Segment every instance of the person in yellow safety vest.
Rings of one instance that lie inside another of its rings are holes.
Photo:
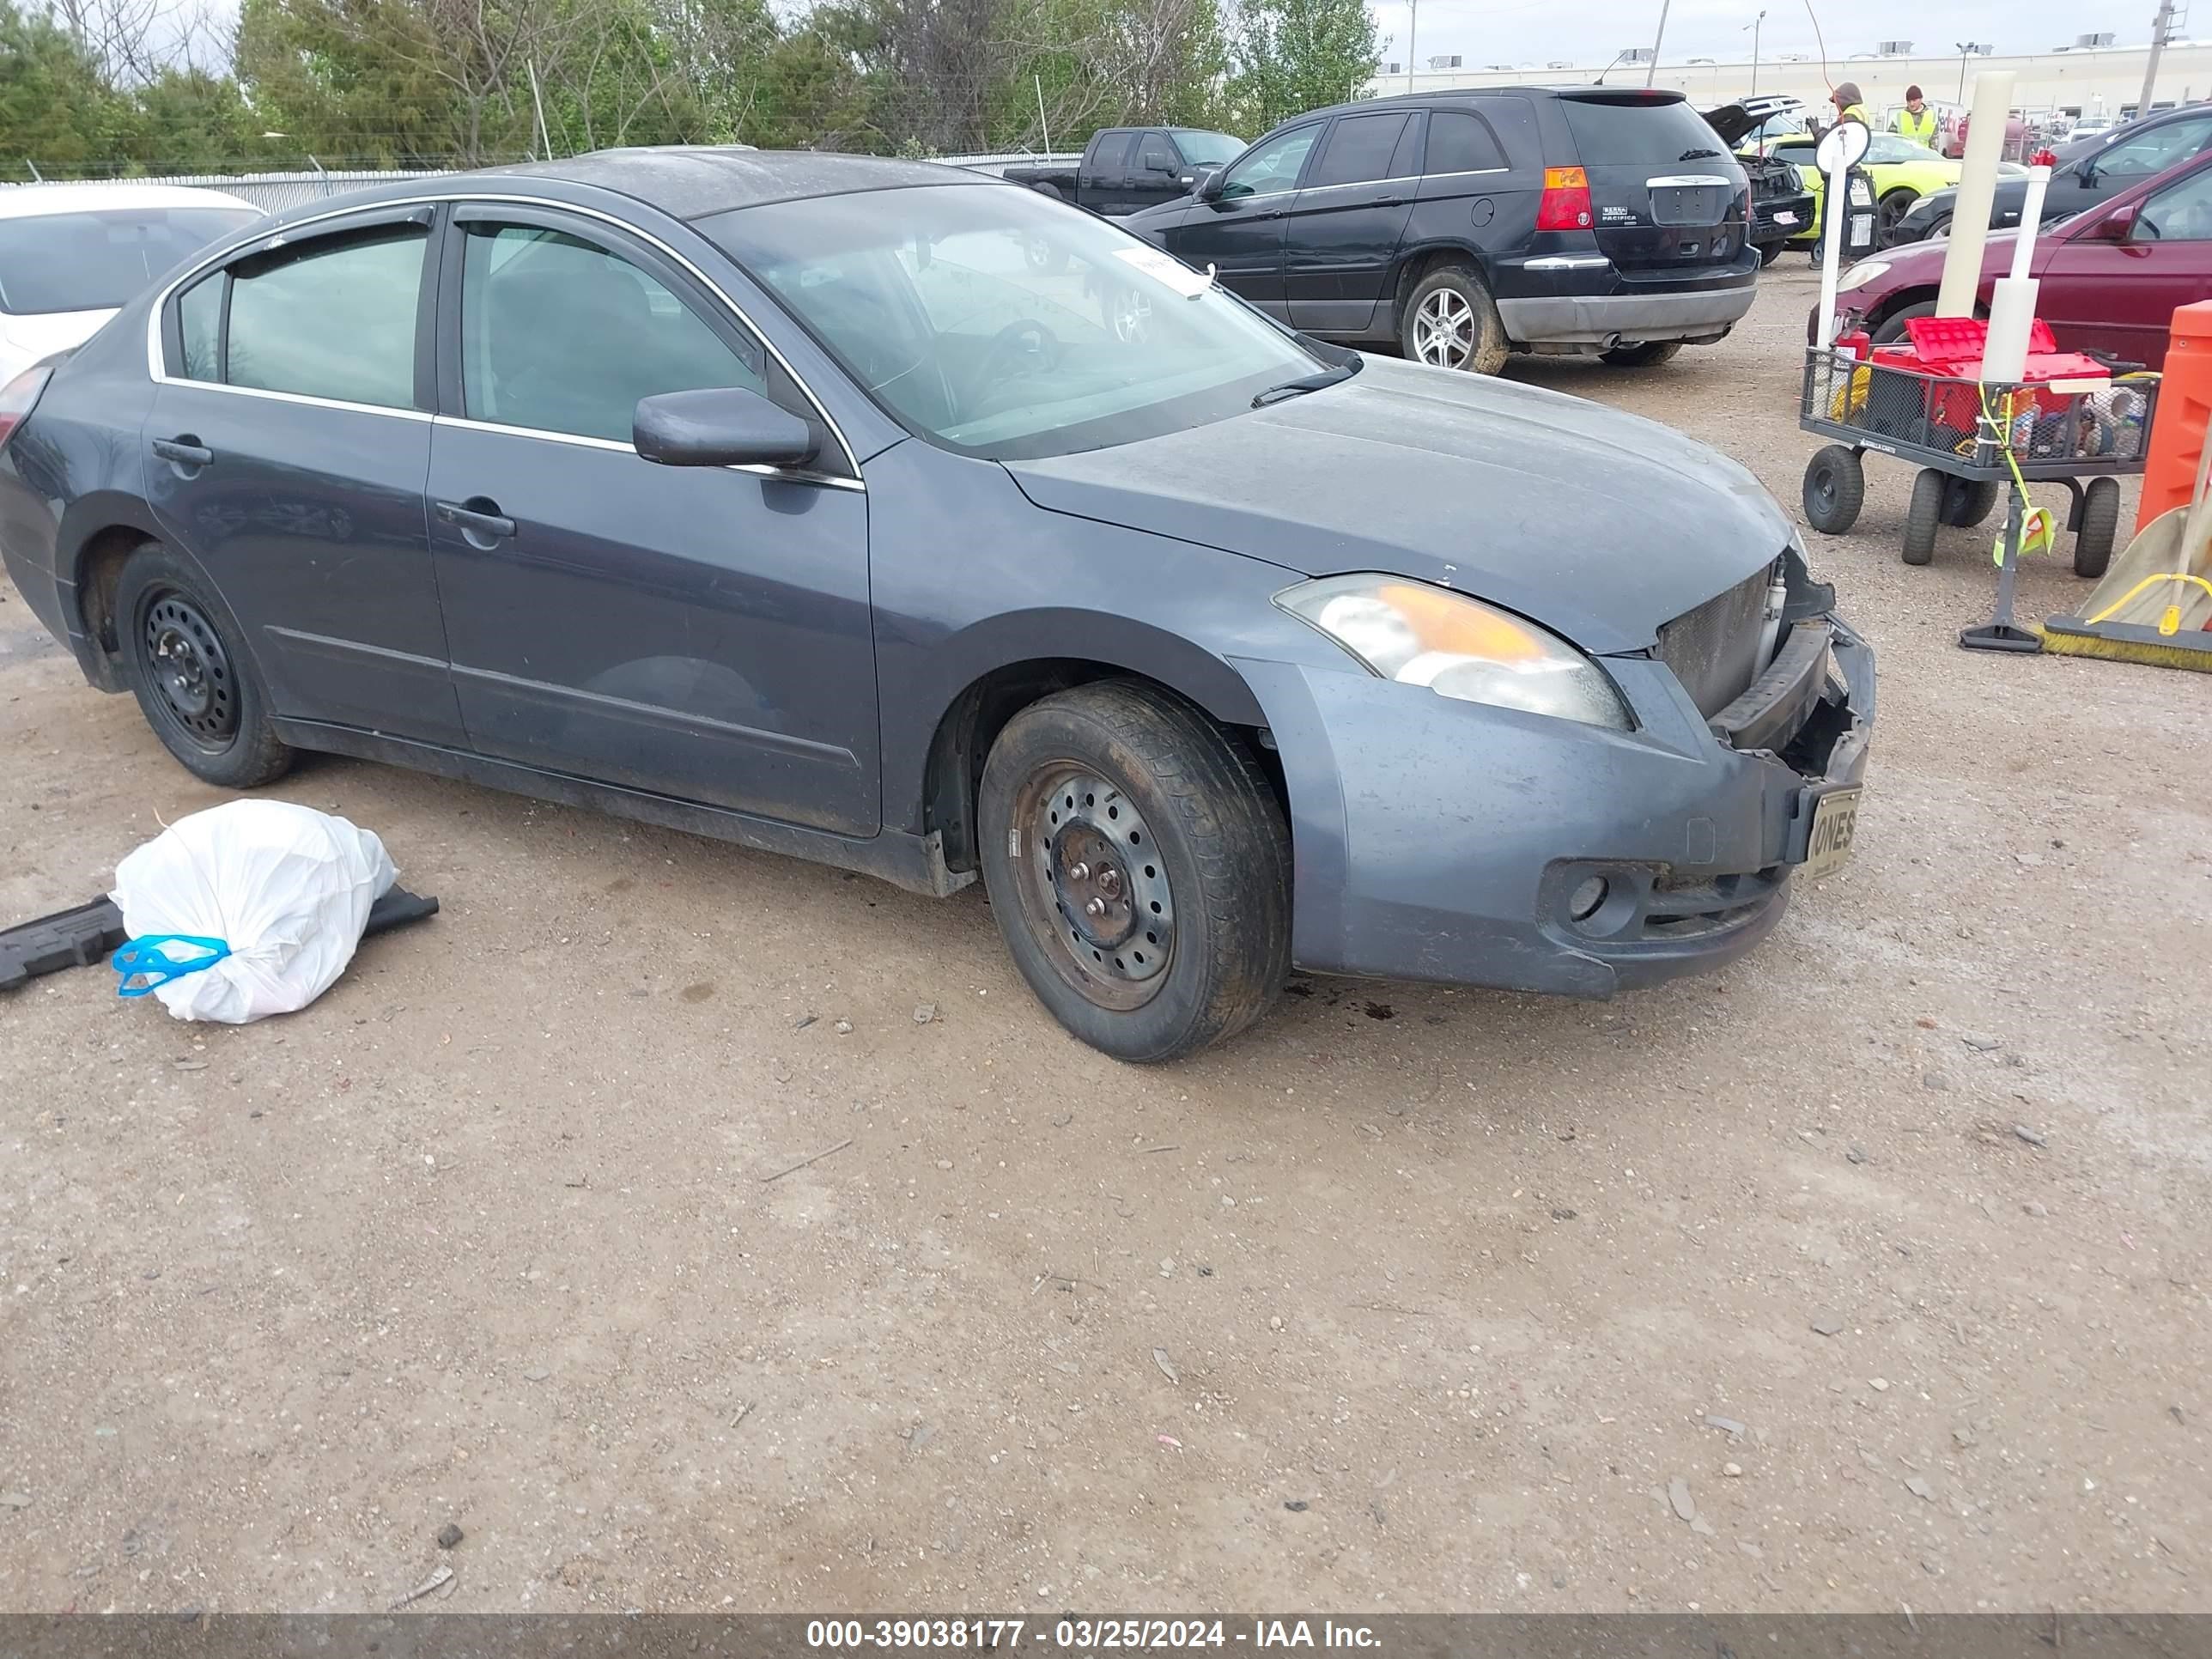
[[[1892,114],[1891,131],[1911,142],[1929,148],[1935,148],[1938,123],[1937,113],[1925,104],[1921,88],[1916,84],[1906,88],[1905,106]]]
[[[1863,105],[1860,90],[1855,82],[1847,81],[1837,85],[1832,91],[1830,101],[1836,110],[1838,121],[1856,120],[1870,127],[1867,112]]]

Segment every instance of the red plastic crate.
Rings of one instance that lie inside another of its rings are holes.
[[[1984,319],[1969,317],[1945,318],[1908,319],[1905,328],[1914,353],[1934,372],[1948,372],[1949,365],[1971,363],[1978,365],[1985,355],[1987,325]],[[2057,352],[2056,341],[2046,325],[2039,318],[2033,320],[2027,349],[2030,356]]]

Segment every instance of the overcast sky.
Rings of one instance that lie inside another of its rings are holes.
[[[2002,8],[1985,0],[1866,0],[1843,5],[1814,2],[1832,61],[1894,38],[1912,40],[1919,52],[1951,52],[1957,40],[1990,40],[2002,51],[2043,51],[2090,32],[2112,31],[2121,45],[2147,42],[2156,0],[2121,6],[2108,0],[2014,0]],[[1416,52],[1423,60],[1434,54],[1462,53],[1469,67],[1492,63],[1542,64],[1560,58],[1582,64],[1601,64],[1622,47],[1650,45],[1659,17],[1659,0],[1419,0]],[[1753,37],[1747,26],[1761,9],[1760,0],[1672,0],[1662,56],[1670,61],[1690,56],[1748,58]],[[1818,57],[1820,47],[1804,0],[1771,0],[1759,38],[1762,58],[1791,51]],[[1382,57],[1403,62],[1407,55],[1407,6],[1399,3],[1372,6],[1389,44]]]

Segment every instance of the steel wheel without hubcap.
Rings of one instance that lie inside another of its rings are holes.
[[[1098,775],[1070,763],[1037,769],[1020,790],[1013,814],[1026,853],[1018,888],[1024,920],[1063,979],[1096,1006],[1121,1012],[1143,1006],[1159,991],[1173,955],[1175,916],[1171,886],[1155,839],[1128,796]]]
[[[1456,370],[1468,363],[1474,348],[1474,313],[1464,298],[1449,288],[1439,288],[1423,298],[1415,316],[1415,348],[1419,362]]]
[[[157,593],[143,611],[143,635],[161,710],[181,734],[209,750],[221,750],[236,736],[240,720],[237,687],[231,664],[214,626],[190,600],[173,592]]]

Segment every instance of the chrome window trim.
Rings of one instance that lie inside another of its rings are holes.
[[[441,415],[430,417],[433,425],[553,442],[624,454],[642,460],[633,444],[587,434],[578,434]],[[791,482],[800,482],[865,493],[866,485],[860,479],[801,468],[779,467],[759,464],[747,464],[720,469]]]
[[[388,416],[424,422],[433,420],[431,413],[418,409],[369,404],[275,389],[233,386],[229,384],[178,378],[164,383],[226,392],[239,395],[349,412]]]
[[[684,270],[724,307],[781,368],[814,409],[842,451],[852,473],[848,478],[818,475],[824,481],[864,489],[855,450],[829,410],[784,355],[726,292],[693,262],[657,236],[609,212],[546,198],[471,191],[425,193],[371,204],[356,204],[289,223],[270,236],[252,240],[200,260],[162,287],[148,312],[147,339],[149,374],[155,385],[179,385],[244,394],[279,397],[303,404],[431,420],[435,411],[356,404],[303,394],[268,392],[168,375],[162,348],[161,321],[175,294],[202,276],[236,258],[285,243],[300,229],[331,221],[413,206],[475,203],[501,204],[596,220],[639,239]],[[816,477],[770,469],[742,468],[790,477]]]
[[[1491,176],[1510,173],[1515,170],[1510,166],[1478,169],[1461,169],[1446,172],[1427,173],[1418,176],[1432,179]]]
[[[1303,186],[1300,193],[1377,186],[1385,185],[1417,183],[1423,175],[1418,174],[1392,175],[1378,179],[1347,181],[1335,184]]]
[[[1732,181],[1724,176],[1706,174],[1685,174],[1649,178],[1644,181],[1647,188],[1729,186]]]

